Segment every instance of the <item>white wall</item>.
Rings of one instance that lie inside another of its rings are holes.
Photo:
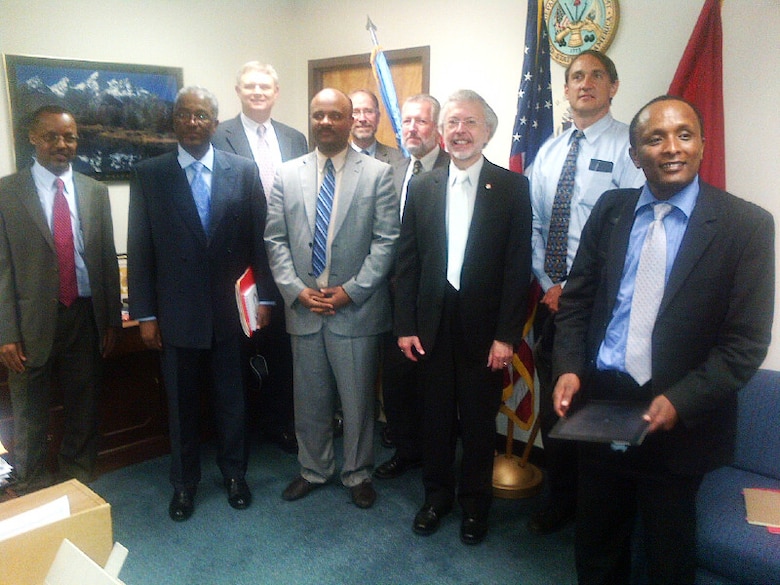
[[[242,62],[255,58],[273,63],[281,76],[282,94],[273,114],[307,133],[307,60],[370,52],[370,39],[365,27],[367,13],[377,26],[379,39],[386,50],[425,45],[431,46],[431,93],[442,99],[458,87],[478,90],[499,113],[499,130],[485,154],[497,164],[507,165],[521,67],[527,3],[523,0],[488,0],[481,2],[458,0],[286,0],[219,0],[0,0],[0,53],[184,67],[184,83],[208,86],[220,99],[222,120],[234,116],[239,110],[233,89],[235,71]],[[780,198],[774,196],[780,151],[777,97],[780,93],[780,3],[776,0],[726,0],[723,4],[727,171],[728,190],[765,207],[780,219]],[[703,0],[622,0],[618,34],[608,52],[617,64],[622,83],[612,111],[625,122],[649,99],[666,91],[702,6]],[[5,92],[0,93],[0,177],[15,171],[7,98]],[[126,183],[110,184],[118,251],[125,250],[128,188]],[[766,367],[780,370],[780,317]],[[559,101],[562,95],[563,68],[553,64],[553,86]]]

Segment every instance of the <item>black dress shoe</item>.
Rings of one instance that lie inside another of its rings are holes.
[[[358,507],[364,509],[372,507],[376,500],[377,495],[370,479],[366,479],[361,483],[350,488],[350,492],[353,503]]]
[[[224,481],[227,492],[229,505],[235,509],[242,510],[248,508],[252,501],[252,494],[244,478],[233,478]]]
[[[407,471],[414,468],[420,467],[422,464],[422,460],[411,460],[402,458],[396,453],[392,458],[376,468],[374,472],[374,476],[379,479],[392,479],[401,476]]]
[[[300,499],[306,496],[311,492],[321,486],[323,484],[310,482],[301,476],[298,476],[289,484],[282,494],[282,498],[287,501],[292,501]]]
[[[451,510],[447,509],[438,509],[431,505],[426,504],[419,510],[414,519],[413,526],[413,531],[417,534],[427,536],[436,532],[440,525],[441,519]]]
[[[552,505],[548,505],[547,507],[533,514],[529,522],[529,530],[538,535],[544,535],[553,533],[561,530],[575,518],[575,510],[572,506]]]
[[[194,511],[194,490],[186,490],[175,490],[169,506],[169,515],[172,520],[179,522],[184,521],[190,518]]]
[[[461,540],[464,544],[473,545],[481,543],[486,537],[488,530],[488,524],[487,519],[476,515],[468,515],[463,518],[460,530],[460,536]]]

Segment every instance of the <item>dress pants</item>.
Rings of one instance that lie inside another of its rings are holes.
[[[577,489],[577,450],[575,442],[548,437],[550,432],[559,419],[554,410],[553,399],[554,383],[552,379],[552,355],[555,332],[554,316],[545,305],[538,304],[535,326],[536,342],[534,348],[534,361],[539,382],[539,407],[540,427],[544,449],[544,457],[549,495],[549,505],[563,510],[575,508]]]
[[[489,347],[477,353],[468,350],[473,342],[461,324],[458,292],[448,284],[441,321],[434,348],[426,348],[428,357],[420,362],[423,390],[423,482],[425,490],[426,504],[439,508],[447,508],[452,505],[456,490],[455,467],[456,443],[459,432],[462,440],[462,457],[459,479],[457,483],[459,505],[465,514],[486,518],[492,502],[492,480],[496,430],[495,421],[501,399],[503,379],[503,371],[494,372],[486,366]]]
[[[353,337],[334,334],[325,326],[312,335],[291,335],[294,364],[294,394],[296,435],[299,447],[298,459],[301,466],[301,476],[313,483],[323,483],[330,480],[335,472],[333,436],[333,417],[338,398],[343,412],[343,431],[344,461],[340,480],[346,487],[353,487],[370,478],[374,460],[373,446],[375,387],[379,359],[380,335]]]
[[[384,341],[381,378],[384,407],[391,438],[395,444],[397,455],[406,460],[420,460],[421,454],[420,431],[422,420],[420,389],[418,383],[417,364],[406,358],[397,345],[397,337],[390,332],[383,336]]]
[[[641,522],[643,543],[647,566],[649,582],[656,584],[691,584],[695,581],[696,559],[696,495],[703,477],[675,475],[664,469],[663,455],[656,446],[653,435],[649,435],[641,446],[631,446],[625,451],[612,449],[611,445],[583,442],[578,444],[579,469],[575,553],[579,584],[623,584],[631,581],[632,536],[635,532],[637,519]],[[597,372],[587,384],[591,395],[597,398],[624,398],[650,402],[651,382],[640,388],[628,375],[615,372]]]
[[[245,355],[244,366],[248,370],[248,361],[251,355],[261,354],[268,364],[268,376],[260,383],[258,412],[252,414],[254,418],[258,419],[261,432],[277,437],[281,432],[294,432],[293,381],[293,369],[290,337],[286,330],[283,302],[280,297],[276,305],[272,307],[269,325],[256,333],[244,343],[249,355]],[[247,372],[248,377],[247,382],[251,382],[251,387],[256,387],[257,383],[254,373]]]
[[[46,439],[49,425],[49,411],[53,396],[52,381],[56,380],[57,387],[61,390],[64,413],[64,433],[58,457],[61,476],[75,478],[85,483],[93,480],[97,451],[98,435],[97,431],[98,399],[101,375],[101,363],[98,334],[91,299],[81,297],[68,307],[59,304],[54,342],[48,362],[39,367],[26,367],[22,373],[9,372],[8,380],[15,422],[14,441],[14,457],[15,469],[21,481],[31,489],[38,489],[54,482],[56,478],[50,477],[46,469],[47,443]]]
[[[240,338],[238,334],[218,343],[213,341],[211,349],[195,349],[164,345],[162,355],[163,374],[168,399],[171,453],[170,480],[176,490],[194,489],[201,479],[199,422],[201,410],[201,392],[204,388],[204,380],[210,381],[210,410],[213,414],[218,438],[217,463],[224,479],[244,478],[247,466],[246,427],[246,399],[242,376]]]

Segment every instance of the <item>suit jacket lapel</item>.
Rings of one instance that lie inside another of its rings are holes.
[[[248,158],[253,159],[253,154],[241,120],[239,116],[225,123],[226,127],[225,134],[225,139],[231,146],[235,153]]]
[[[628,192],[621,207],[619,216],[607,218],[607,221],[616,221],[615,225],[611,232],[606,261],[606,292],[608,301],[610,305],[608,314],[611,314],[619,289],[625,262],[625,258],[634,221],[634,210],[641,190],[637,189],[632,192]]]
[[[97,221],[91,216],[94,212],[93,197],[91,191],[85,178],[74,172],[73,179],[77,204],[77,211],[79,218],[80,227],[82,232],[84,243],[91,241],[91,230],[101,225],[101,221]]]
[[[175,151],[169,154],[169,159],[165,163],[164,173],[161,177],[161,192],[170,191],[173,205],[183,218],[184,222],[203,245],[207,244],[207,236],[201,224],[190,186],[184,169],[181,168],[178,162]]]
[[[293,158],[291,150],[291,143],[284,129],[272,119],[271,123],[277,138],[282,161],[286,161]]]
[[[707,185],[700,183],[700,192],[670,274],[659,310],[659,314],[664,310],[701,258],[717,231],[717,225],[718,217],[724,216],[717,212],[716,205],[712,198]]]
[[[209,226],[209,240],[213,236],[217,227],[221,222],[229,203],[230,196],[234,191],[234,187],[236,180],[236,175],[228,160],[216,150],[215,149],[214,168],[212,176],[211,193],[210,221]]]
[[[348,148],[345,163],[340,182],[335,217],[331,217],[331,222],[333,222],[332,231],[335,238],[346,217],[350,207],[356,195],[356,191],[359,178],[362,171],[362,156],[355,152],[353,148]]]
[[[35,224],[52,250],[56,252],[56,248],[54,242],[50,226],[47,223],[45,214],[43,210],[34,180],[32,176],[32,172],[28,168],[23,178],[25,187],[20,190],[20,197],[24,206]]]
[[[305,209],[310,231],[313,236],[315,230],[316,214],[316,209],[318,193],[318,180],[317,157],[314,151],[302,159],[300,168],[298,169],[301,191],[301,195]]]

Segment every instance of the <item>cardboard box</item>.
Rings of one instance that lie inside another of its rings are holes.
[[[70,517],[23,533],[0,542],[0,585],[42,585],[64,539],[68,539],[100,566],[104,566],[112,550],[113,538],[110,505],[84,485],[75,479],[0,504],[0,520],[4,520],[52,501],[65,495],[69,499],[71,513]]]

